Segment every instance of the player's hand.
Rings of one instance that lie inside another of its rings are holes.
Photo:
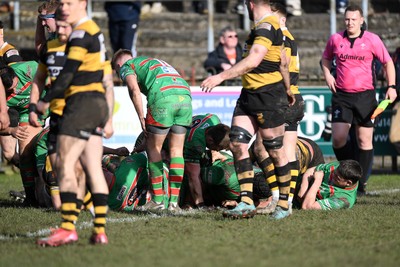
[[[142,129],[146,137],[147,133],[146,126],[145,119],[146,118],[139,118],[141,126]]]
[[[389,87],[386,93],[385,99],[389,99],[391,102],[392,103],[396,100],[397,96],[397,90],[395,88]]]
[[[112,136],[114,132],[113,127],[112,120],[108,120],[104,128],[103,137],[107,139],[111,138],[111,136]]]
[[[295,104],[296,100],[294,95],[291,90],[288,90],[286,91],[289,104],[289,106],[293,106]]]
[[[200,88],[205,92],[211,92],[213,88],[220,84],[224,81],[219,74],[215,75],[214,75],[207,78],[201,83]]]
[[[219,161],[223,162],[227,159],[226,156],[225,156],[219,152],[217,151],[212,150],[211,152],[212,158],[212,163],[216,162],[214,161],[221,160]]]
[[[330,74],[326,79],[326,82],[328,86],[332,93],[336,93],[336,81],[334,77]]]
[[[16,127],[12,127],[11,130],[11,135],[15,138],[19,140],[24,140],[28,138],[29,136],[29,134],[27,130],[29,128],[26,126],[18,126]]]
[[[29,113],[29,121],[30,125],[34,126],[35,127],[41,127],[41,124],[37,121],[39,120],[38,115],[37,113],[32,111],[32,112]]]
[[[120,147],[116,149],[115,154],[119,156],[127,156],[129,155],[129,151],[128,148],[124,147]]]
[[[3,130],[9,127],[10,123],[10,120],[7,112],[0,112],[0,130]]]
[[[50,105],[50,103],[44,102],[41,100],[39,100],[36,106],[36,107],[38,114],[45,114]]]

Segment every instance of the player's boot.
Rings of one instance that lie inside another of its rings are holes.
[[[55,247],[72,243],[78,241],[78,236],[76,230],[66,230],[62,228],[58,228],[53,230],[49,237],[39,239],[36,243],[40,246],[46,247],[47,246]]]
[[[90,239],[90,243],[95,245],[98,244],[104,244],[102,245],[108,244],[108,238],[106,234],[105,233],[101,233],[97,234],[93,233]]]
[[[272,200],[267,206],[263,207],[257,207],[257,214],[270,214],[274,212],[276,208],[278,201],[279,200],[276,200],[272,199]]]
[[[275,210],[271,215],[271,218],[274,219],[278,220],[283,219],[291,215],[291,213],[289,209],[288,210],[284,210],[282,207],[278,206],[277,206]]]
[[[11,190],[9,192],[10,197],[14,200],[20,203],[23,203],[26,197],[25,191],[21,191]]]
[[[163,202],[159,203],[156,202],[152,200],[148,202],[145,205],[137,207],[137,210],[144,211],[161,210],[165,209],[164,204]]]
[[[236,219],[247,218],[253,218],[256,213],[256,209],[254,205],[249,205],[243,202],[241,202],[233,209],[224,211],[223,214],[224,217]]]
[[[182,210],[177,203],[172,203],[170,202],[168,207],[168,211],[169,211],[173,213],[181,213],[182,211]]]

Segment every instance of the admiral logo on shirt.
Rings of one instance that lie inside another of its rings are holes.
[[[352,60],[364,61],[365,60],[365,56],[350,55],[346,54],[339,54],[339,58],[341,61]]]

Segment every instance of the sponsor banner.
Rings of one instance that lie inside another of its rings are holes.
[[[321,148],[325,156],[334,156],[331,141],[324,141],[321,137],[327,118],[326,107],[331,104],[331,93],[329,88],[320,86],[322,87],[301,87],[300,90],[305,102],[305,115],[299,126],[299,136],[303,136],[315,141]],[[114,88],[115,94],[115,103],[113,123],[114,123],[114,136],[110,139],[104,139],[104,145],[109,146],[114,148],[124,146],[132,151],[136,139],[142,130],[135,110],[131,101],[126,87],[121,86]],[[240,86],[221,86],[214,88],[211,93],[205,93],[197,86],[191,87],[192,97],[193,115],[208,113],[213,113],[219,116],[223,124],[231,125],[232,113],[241,90]],[[380,117],[375,129],[374,142],[375,155],[398,155],[389,140],[389,131],[391,119],[391,112],[390,107]],[[142,99],[145,107],[147,102],[143,95]],[[379,89],[377,92],[377,99],[379,99]]]

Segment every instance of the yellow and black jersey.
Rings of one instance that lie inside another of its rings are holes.
[[[300,64],[298,52],[298,48],[294,38],[287,28],[285,27],[286,28],[281,28],[282,31],[284,36],[285,36],[284,41],[284,46],[286,50],[286,56],[291,59],[290,60],[289,68],[290,76],[290,80],[291,90],[293,94],[300,94],[298,83],[299,78]]]
[[[279,26],[279,23],[277,17],[273,15],[268,15],[255,24],[250,33],[245,43],[243,58],[247,57],[251,48],[254,44],[264,45],[268,50],[268,51],[261,63],[251,71],[243,75],[242,77],[243,89],[256,90],[262,88],[266,88],[270,85],[282,81],[282,76],[279,69],[280,65],[281,50],[283,43],[283,34]]]
[[[0,48],[0,62],[5,63],[3,64],[9,65],[13,63],[22,61],[22,57],[19,55],[19,51],[12,45],[6,42],[4,42],[2,46]]]
[[[300,169],[299,175],[300,173],[300,175],[304,174],[307,169],[311,168],[324,163],[324,158],[322,152],[320,148],[315,142],[310,139],[302,137],[298,137],[296,145],[297,145],[296,150],[296,156],[299,161]]]
[[[64,64],[66,60],[66,56],[65,52],[66,44],[61,43],[58,39],[54,39],[47,41],[46,46],[42,50],[39,59],[39,63],[38,70],[44,72],[48,74],[52,83],[54,82],[60,73],[63,68]],[[51,112],[61,116],[65,105],[65,98],[54,98],[50,103],[50,110]]]
[[[106,58],[106,51],[104,43],[104,36],[97,24],[93,20],[85,19],[73,29],[66,48],[67,55],[67,59],[81,63],[77,71],[74,76],[70,85],[65,93],[66,98],[76,93],[92,91],[105,92],[102,83]]]

